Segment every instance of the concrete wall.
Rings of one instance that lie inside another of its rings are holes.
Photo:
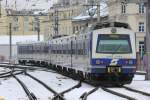
[[[9,53],[10,55],[9,50],[10,50],[9,45],[5,44],[7,45],[4,45],[0,44],[0,62],[4,60],[4,61],[8,61],[9,59]],[[13,59],[16,59],[17,57],[17,47],[18,46],[14,45],[12,47],[12,55]]]

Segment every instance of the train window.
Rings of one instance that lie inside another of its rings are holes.
[[[18,48],[18,54],[21,54],[21,46],[18,46],[17,50]]]
[[[76,41],[76,36],[75,39]]]
[[[44,46],[44,53],[48,53],[48,46]]]
[[[85,55],[86,48],[85,47],[85,40],[83,43],[83,55]]]
[[[23,50],[21,45],[20,48],[20,53],[23,54]]]
[[[131,42],[130,44],[130,39],[129,35],[117,35],[119,36],[118,38],[114,37],[110,37],[109,35],[99,35],[98,37],[96,51],[98,53],[107,53],[114,54],[118,53],[116,54],[120,53],[121,54],[132,53]]]
[[[76,49],[76,46],[75,41],[72,45],[72,54],[75,54],[76,50],[75,52]]]
[[[60,54],[64,53],[62,52],[63,50],[63,46],[64,45],[60,44]]]

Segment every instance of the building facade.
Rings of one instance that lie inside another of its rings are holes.
[[[72,18],[79,15],[80,13],[84,11],[84,7],[81,5],[73,5],[75,6],[71,5],[73,6],[61,6],[57,7],[57,9],[54,7],[50,9],[49,14],[49,18],[50,18],[49,22],[47,22],[48,25],[50,29],[49,34],[45,33],[45,40],[49,40],[52,37],[59,35],[68,35],[73,34]]]
[[[138,4],[136,3],[126,4],[128,3],[122,2],[119,0],[108,0],[109,16],[110,20],[115,21],[119,21],[124,22],[129,24],[131,28],[136,34],[136,42],[137,52],[140,56],[142,59],[145,49],[144,40],[146,33],[146,9],[143,3]]]
[[[46,28],[45,24],[43,24],[45,20],[47,20],[48,17],[49,19],[48,15],[34,15],[32,12],[28,11],[16,11],[9,9],[3,9],[1,10],[0,23],[0,35],[9,35],[10,33],[10,26],[9,26],[11,22],[11,29],[12,35],[37,35],[37,31],[38,29],[40,30],[40,34],[44,34],[45,30],[48,26]]]
[[[7,35],[9,32],[9,28],[8,30],[9,27],[7,14],[5,10],[6,9],[1,8],[1,12],[0,13],[1,13],[0,18],[0,35]]]

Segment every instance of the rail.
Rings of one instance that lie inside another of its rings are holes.
[[[30,100],[37,100],[36,96],[31,92],[29,90],[25,84],[18,78],[12,73],[12,75],[18,82],[22,87],[27,95],[29,99]]]
[[[123,98],[125,98],[129,100],[137,100],[135,98],[122,94],[109,89],[104,87],[101,87],[103,90],[112,94],[119,96]]]

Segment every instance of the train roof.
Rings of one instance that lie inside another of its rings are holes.
[[[17,42],[18,46],[20,44],[25,44],[23,45],[29,44],[33,44],[44,43],[48,43],[48,41],[23,41],[21,42]]]
[[[97,23],[94,25],[92,27],[93,30],[105,28],[111,27],[115,27],[118,28],[116,27],[120,28],[131,29],[129,25],[129,24],[121,22],[103,22],[101,23]]]

